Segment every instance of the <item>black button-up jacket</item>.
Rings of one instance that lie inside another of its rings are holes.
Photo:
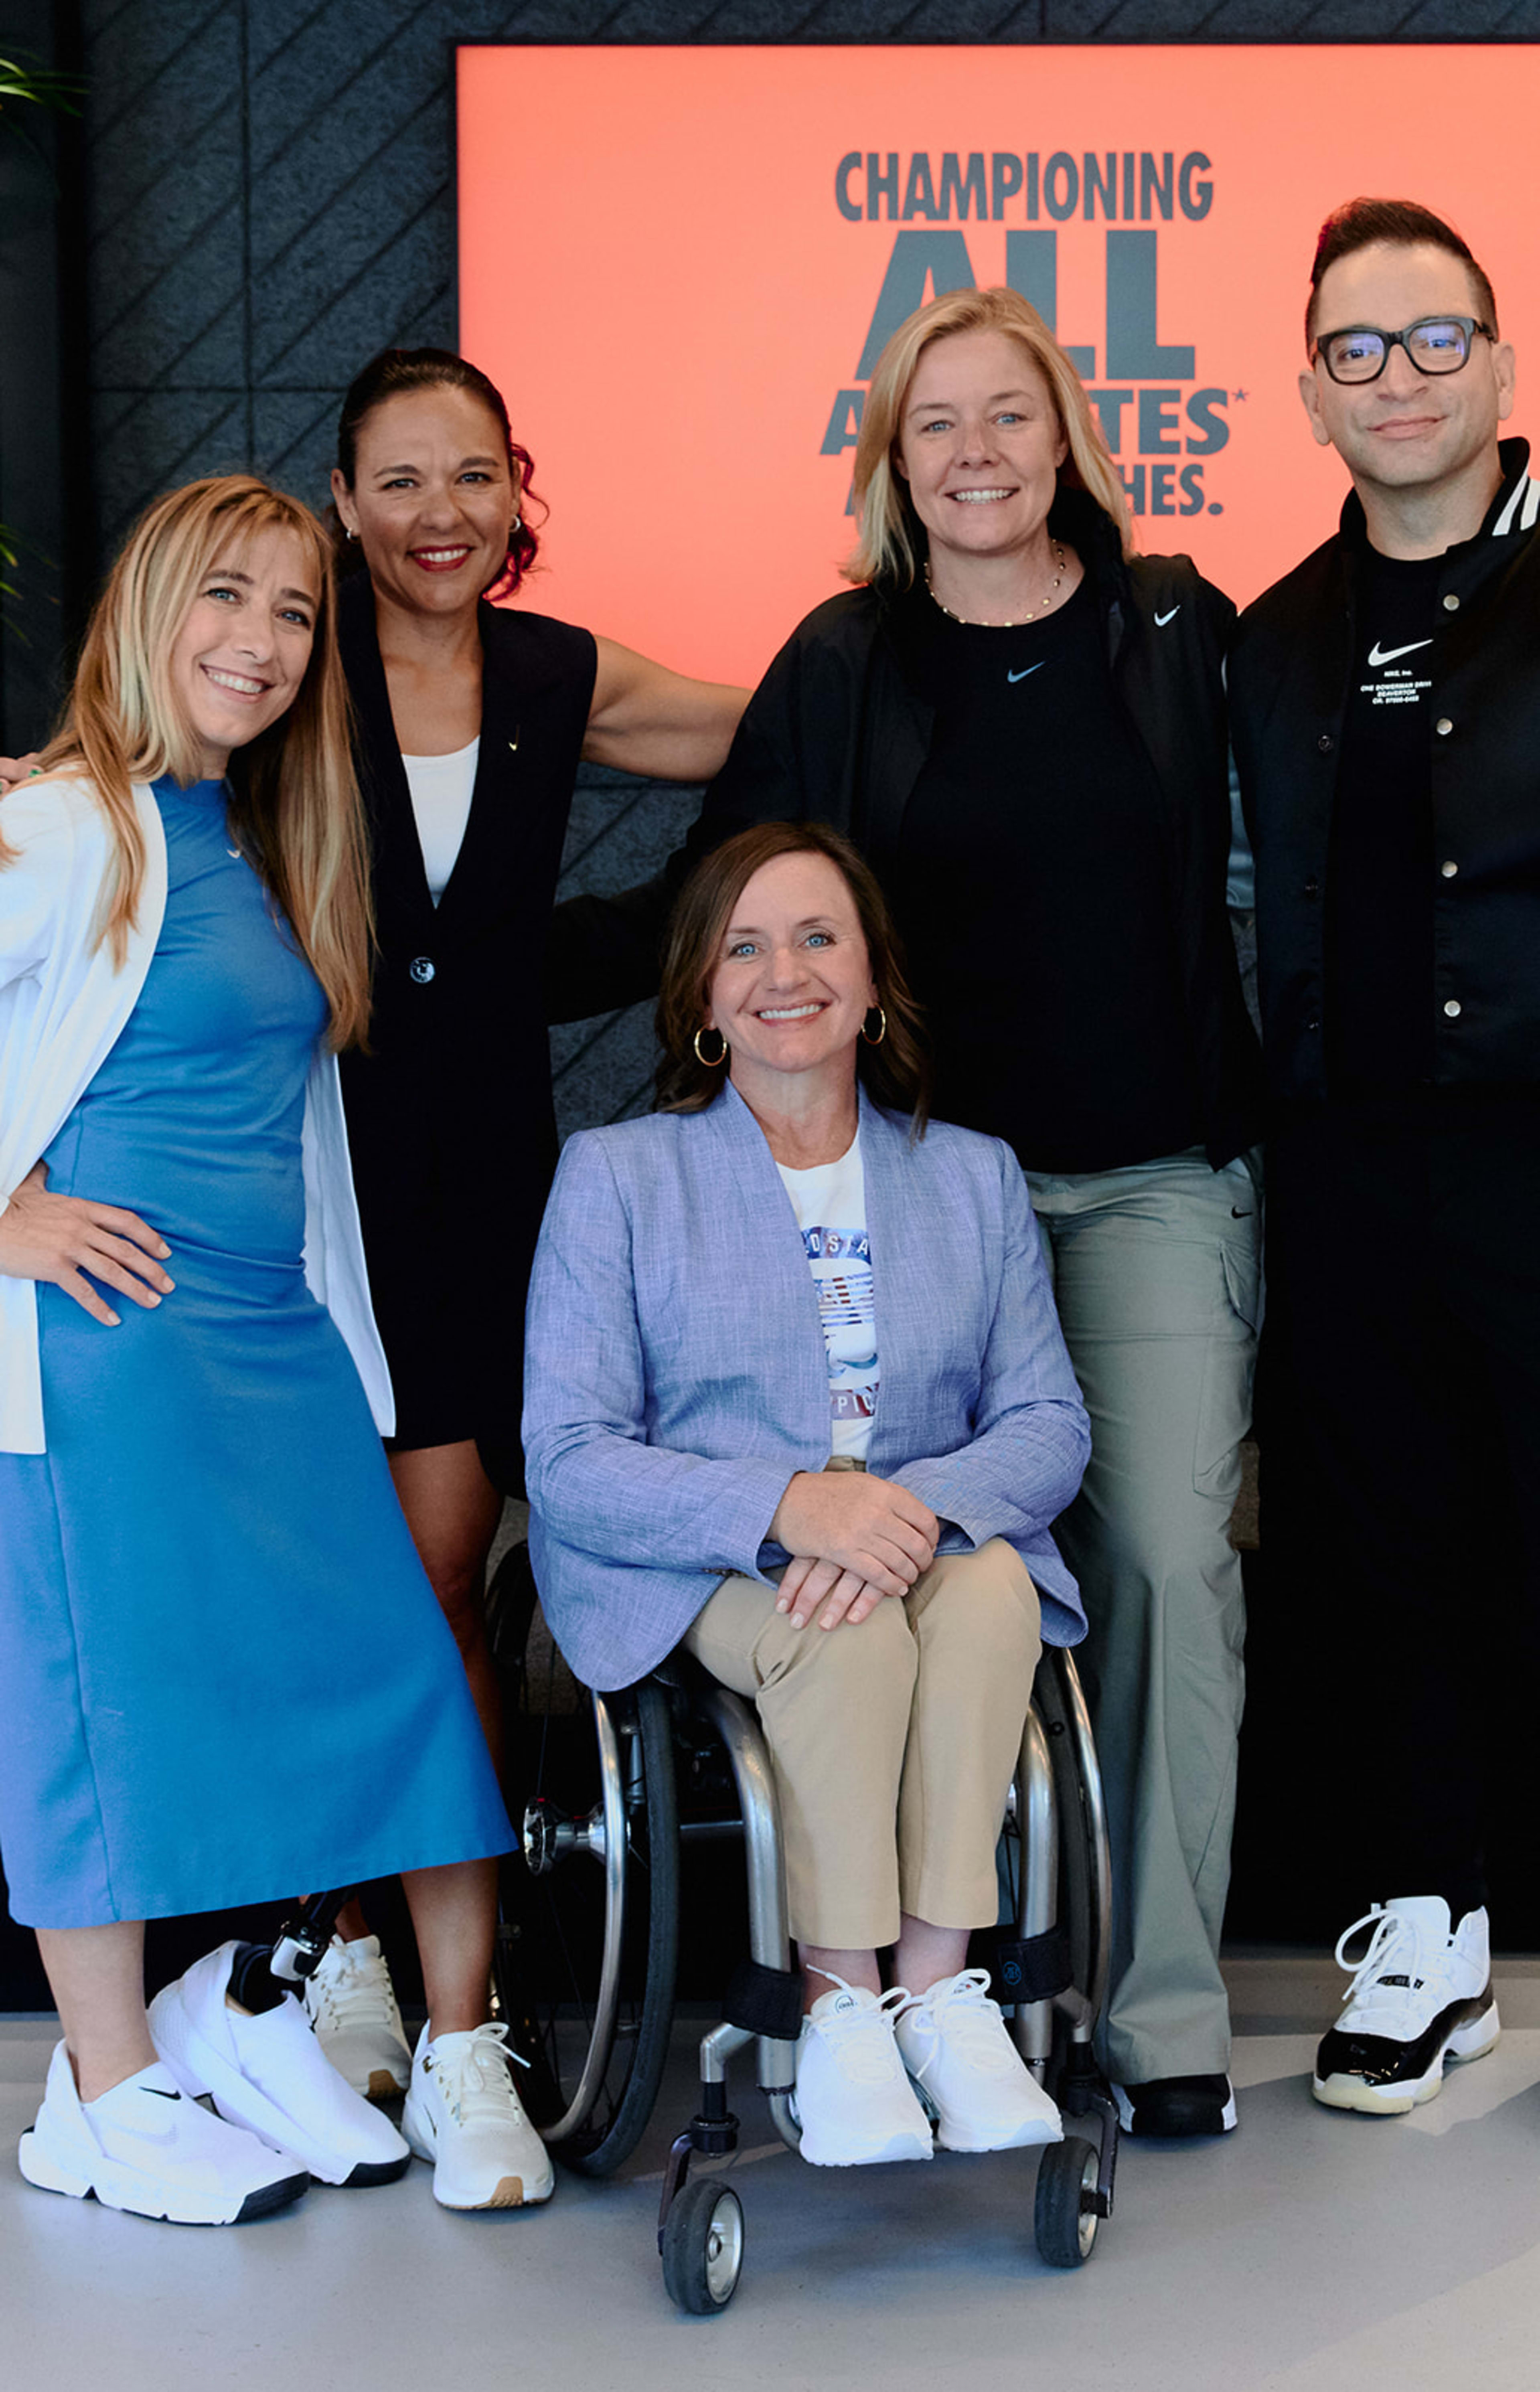
[[[1502,1086],[1540,1085],[1540,482],[1529,477],[1527,442],[1502,443],[1503,486],[1477,538],[1450,552],[1438,589],[1428,716],[1434,826],[1435,956],[1429,992],[1437,1085]],[[1269,1085],[1276,1099],[1309,1102],[1326,1097],[1325,908],[1331,819],[1356,644],[1355,581],[1365,526],[1357,496],[1348,498],[1338,532],[1242,615],[1228,665],[1233,737],[1256,862],[1259,988]]]

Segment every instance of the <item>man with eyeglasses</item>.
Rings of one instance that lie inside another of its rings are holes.
[[[1327,1873],[1351,1878],[1375,1906],[1338,1944],[1338,1962],[1354,1972],[1344,2009],[1318,2049],[1312,2089],[1328,2107],[1404,2113],[1439,2092],[1447,2061],[1478,2058],[1496,2041],[1483,1877],[1483,1788],[1504,1686],[1533,1691],[1540,1648],[1540,484],[1529,477],[1527,444],[1497,437],[1513,404],[1514,365],[1488,280],[1458,234],[1419,205],[1359,199],[1323,227],[1312,272],[1300,391],[1315,439],[1336,448],[1353,481],[1338,532],[1243,616],[1229,665],[1234,743],[1256,853],[1260,990],[1272,1103],[1267,1233],[1273,1402],[1263,1438],[1269,1582],[1299,1606],[1299,1702],[1332,1804]]]

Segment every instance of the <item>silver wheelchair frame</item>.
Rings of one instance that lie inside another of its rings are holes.
[[[1111,1881],[1100,1773],[1078,1676],[1067,1650],[1046,1648],[1035,1685],[1005,1825],[1020,1838],[1015,1938],[995,1972],[995,1992],[1013,2012],[1012,2032],[1024,2060],[1039,2083],[1051,2079],[1064,2116],[1094,2126],[1094,2144],[1075,2134],[1042,2150],[1034,2218],[1039,2254],[1055,2267],[1078,2267],[1090,2256],[1101,2220],[1112,2215],[1118,2135],[1117,2111],[1092,2056],[1092,2036],[1104,1996],[1110,1946]],[[737,2147],[738,2123],[727,2106],[727,2068],[752,2043],[756,2051],[756,2078],[778,2136],[794,2151],[801,2139],[792,2106],[796,2044],[754,2022],[752,1998],[733,2005],[727,2017],[704,2035],[699,2049],[700,2102],[696,2116],[672,2144],[660,2197],[658,2239],[667,2289],[680,2308],[711,2315],[730,2302],[741,2271],[745,2237],[740,2197],[718,2176],[690,2178],[692,2159],[727,2155]],[[793,1981],[777,1798],[764,1738],[750,1705],[699,1672],[690,1691],[726,1751],[738,1804],[747,1867],[750,1966],[761,1986]],[[1057,1918],[1061,1883],[1068,1898],[1067,1933]]]

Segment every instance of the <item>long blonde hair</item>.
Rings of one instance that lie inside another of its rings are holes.
[[[1060,487],[1083,490],[1112,521],[1125,556],[1133,551],[1132,524],[1126,492],[1079,377],[1036,309],[1016,291],[998,287],[946,293],[916,311],[894,332],[882,352],[869,384],[854,467],[854,494],[861,528],[857,546],[840,569],[848,580],[905,589],[915,583],[925,552],[925,534],[897,464],[903,410],[925,348],[948,334],[984,331],[1002,332],[1019,344],[1047,384],[1069,452],[1059,471]]]
[[[197,481],[155,501],[132,530],[93,613],[70,698],[39,769],[79,774],[88,780],[113,834],[115,869],[105,893],[97,933],[121,965],[143,890],[146,855],[131,785],[170,774],[185,785],[200,777],[200,746],[171,681],[174,645],[209,569],[270,529],[294,535],[304,551],[320,595],[310,659],[297,696],[284,715],[230,758],[231,819],[324,991],[330,1007],[329,1042],[337,1048],[361,1040],[368,1022],[372,930],[366,831],[351,756],[349,706],[337,647],[330,540],[308,508],[254,475],[237,474]]]

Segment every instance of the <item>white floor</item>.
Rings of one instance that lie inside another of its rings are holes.
[[[425,2168],[375,2192],[313,2190],[297,2208],[241,2230],[180,2230],[34,2192],[0,2163],[0,2381],[9,2392],[444,2392],[480,2386],[556,2392],[632,2392],[698,2383],[715,2392],[836,2392],[842,2387],[975,2385],[1131,2392],[1528,2392],[1540,2379],[1540,1961],[1508,1962],[1497,1975],[1505,2036],[1493,2056],[1450,2076],[1443,2097],[1404,2121],[1336,2116],[1312,2103],[1303,2079],[1340,1978],[1325,1963],[1266,1956],[1232,1962],[1242,2130],[1215,2146],[1123,2145],[1116,2211],[1087,2269],[1062,2275],[1041,2266],[1031,2244],[1031,2154],[840,2173],[809,2170],[772,2140],[757,2096],[734,2093],[746,2130],[734,2169],[749,2225],[744,2281],[731,2309],[711,2321],[679,2319],[663,2295],[653,2241],[659,2171],[667,2141],[694,2106],[686,2033],[652,2134],[622,2178],[599,2186],[563,2177],[550,2209],[464,2218],[436,2210]],[[0,2020],[0,2144],[12,2146],[37,2102],[54,2029],[47,2021]]]

